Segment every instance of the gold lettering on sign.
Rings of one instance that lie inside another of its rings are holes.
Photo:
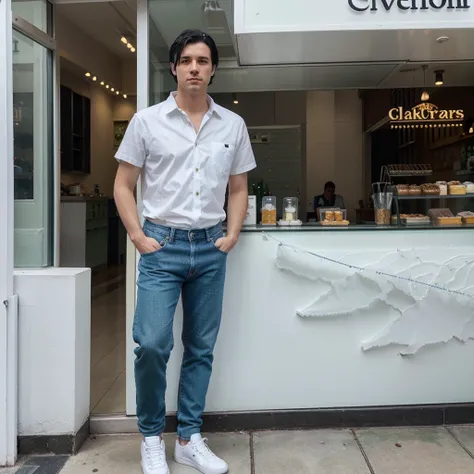
[[[465,115],[463,109],[439,109],[436,105],[426,102],[418,105],[409,110],[401,106],[390,109],[388,115],[391,124],[391,128],[417,128],[440,127],[462,127]]]

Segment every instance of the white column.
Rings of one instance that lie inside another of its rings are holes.
[[[12,92],[12,33],[11,0],[0,0],[0,151],[0,304],[0,465],[12,465],[16,462],[17,452],[17,362],[17,300],[13,295],[13,168],[13,115]]]

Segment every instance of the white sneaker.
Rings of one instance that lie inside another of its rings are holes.
[[[168,466],[166,462],[165,445],[164,441],[158,436],[151,437],[146,437],[141,444],[141,456],[142,460],[141,463],[143,474],[170,474]]]
[[[180,446],[178,439],[176,442],[174,457],[176,462],[195,468],[204,474],[224,474],[228,472],[228,467],[227,463],[215,455],[208,446],[206,438],[202,438],[200,434],[193,434],[189,443],[185,446]]]

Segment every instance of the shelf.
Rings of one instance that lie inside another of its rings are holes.
[[[467,194],[463,195],[432,195],[410,196],[398,196],[398,200],[425,200],[448,199],[459,199],[474,198],[474,194]]]
[[[397,173],[393,174],[391,173],[388,175],[392,178],[405,177],[425,177],[430,176],[432,175],[432,171],[429,171],[425,172],[405,172]]]

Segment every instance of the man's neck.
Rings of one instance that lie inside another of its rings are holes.
[[[184,93],[178,87],[178,91],[175,97],[176,102],[179,108],[185,112],[189,114],[204,114],[208,111],[209,107],[206,93],[193,95]]]

